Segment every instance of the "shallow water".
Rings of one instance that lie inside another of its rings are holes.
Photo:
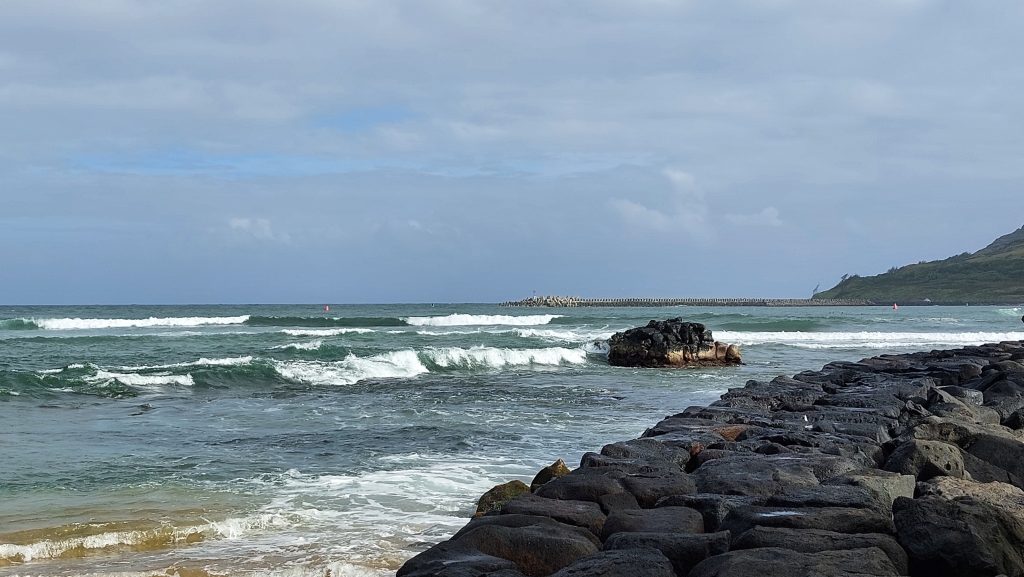
[[[487,305],[331,306],[254,306],[0,307],[0,439],[6,454],[0,473],[0,575],[325,575],[390,575],[406,559],[463,526],[479,495],[495,484],[516,478],[528,481],[537,470],[560,456],[570,463],[607,442],[633,437],[664,416],[710,400],[745,381],[817,368],[832,360],[1024,338],[1020,307],[824,308],[510,309]],[[609,367],[600,342],[618,330],[675,315],[707,324],[718,340],[741,344],[745,362],[742,367],[699,370],[638,370]]]

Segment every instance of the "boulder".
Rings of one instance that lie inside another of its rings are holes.
[[[588,529],[596,536],[600,536],[606,517],[600,506],[595,502],[554,499],[549,499],[525,493],[502,506],[501,514],[515,514],[541,516],[548,517],[559,522]]]
[[[530,486],[530,490],[535,491],[542,485],[556,478],[568,475],[571,471],[562,459],[558,459],[554,463],[543,468],[538,472],[532,481]]]
[[[652,320],[645,326],[617,333],[609,339],[608,363],[614,366],[655,367],[719,366],[741,364],[741,358],[737,347],[714,341],[711,333],[703,324],[684,322],[680,317],[661,321]]]
[[[541,497],[559,499],[588,501],[600,503],[600,499],[607,495],[617,494],[626,492],[621,480],[628,475],[618,470],[601,468],[580,468],[567,475],[552,480],[539,487],[535,494]]]
[[[511,514],[480,517],[476,518],[454,536],[452,540],[456,545],[478,551],[486,555],[508,560],[514,563],[519,571],[529,577],[545,577],[583,557],[598,552],[600,542],[589,530],[565,524],[544,517]]]
[[[916,478],[912,475],[906,475],[878,469],[864,469],[849,472],[826,480],[822,485],[849,485],[863,488],[874,494],[879,503],[883,504],[885,510],[891,510],[892,503],[898,497],[904,497],[913,498],[915,490]]]
[[[768,497],[794,488],[818,485],[820,481],[860,468],[856,463],[838,456],[819,454],[801,455],[739,455],[711,460],[702,464],[692,475],[696,483],[697,492]]]
[[[975,577],[990,576],[1002,573],[1010,577],[1024,577],[1024,518],[993,504],[1001,500],[989,496],[987,502],[978,498],[986,486],[976,484],[979,488],[948,499],[941,491],[914,499],[900,498],[895,501],[893,509],[898,541],[908,554],[913,574],[940,577]]]
[[[514,480],[494,487],[482,495],[478,501],[475,516],[483,515],[500,510],[504,505],[516,497],[523,494],[530,492],[530,487],[523,482],[518,480]]]
[[[515,563],[508,560],[484,554],[471,548],[447,541],[432,547],[409,560],[397,572],[395,577],[523,577]]]
[[[954,445],[937,441],[913,440],[899,445],[886,462],[885,470],[906,475],[913,475],[919,481],[924,481],[937,476],[950,476],[962,479],[965,471],[963,458],[960,449]]]
[[[662,507],[654,509],[642,509],[613,511],[608,517],[603,527],[602,534],[602,540],[606,540],[611,535],[621,532],[666,532],[689,533],[704,533],[703,519],[700,513],[690,508],[677,506],[675,507]]]
[[[737,508],[763,504],[765,499],[761,497],[713,494],[709,493],[700,493],[692,495],[683,495],[667,497],[658,502],[656,506],[683,506],[699,511],[704,521],[705,531],[717,531],[730,511]]]
[[[584,558],[558,571],[551,577],[677,577],[670,560],[656,548],[602,551]]]
[[[730,546],[734,550],[773,547],[779,547],[805,553],[815,553],[827,551],[858,549],[876,547],[884,551],[900,574],[905,575],[908,569],[908,559],[906,553],[895,539],[889,535],[868,533],[851,534],[825,530],[784,528],[757,526],[736,537]]]
[[[731,551],[722,555],[711,557],[699,564],[689,573],[688,577],[764,577],[771,576],[802,577],[897,577],[900,573],[881,549],[872,548],[808,553],[804,553],[782,548],[762,548]]]
[[[707,534],[693,534],[650,532],[619,532],[608,537],[604,544],[604,550],[655,548],[670,560],[677,575],[684,576],[696,565],[707,558],[727,552],[730,544],[730,535],[727,531]]]
[[[796,508],[757,506],[734,508],[721,523],[720,530],[729,530],[732,534],[738,535],[756,526],[828,530],[843,533],[873,533],[894,534],[893,522],[888,515],[873,510],[842,507],[806,507]]]

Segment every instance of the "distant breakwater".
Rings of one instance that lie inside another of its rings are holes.
[[[1024,577],[1024,342],[1004,342],[958,349],[874,357],[855,362],[832,362],[820,369],[734,387],[710,406],[692,406],[655,424],[638,438],[605,445],[598,453],[585,453],[577,469],[570,471],[560,461],[540,472],[530,487],[518,480],[495,488],[482,498],[478,515],[452,537],[406,562],[396,577],[500,576],[505,577],[636,577],[795,577],[815,575],[855,575],[867,577]]]
[[[828,306],[876,306],[880,303],[864,299],[784,299],[762,298],[586,298],[571,296],[535,296],[525,299],[500,303],[500,306],[511,307],[655,307],[682,306],[735,307],[746,306],[789,307]]]

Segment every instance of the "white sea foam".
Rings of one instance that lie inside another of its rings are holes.
[[[586,342],[598,340],[608,340],[615,332],[604,329],[590,330],[581,330],[583,329],[572,330],[536,329],[530,328],[528,329],[518,329],[513,332],[524,338],[538,338],[548,340],[566,342]]]
[[[273,347],[273,349],[280,350],[317,350],[323,346],[323,340],[318,339],[309,342],[301,343],[292,343]]]
[[[525,326],[544,325],[550,323],[554,319],[563,315],[525,315],[521,316],[505,315],[486,315],[452,314],[445,316],[409,317],[402,320],[413,326],[451,326],[496,325]]]
[[[274,361],[275,370],[284,377],[291,380],[316,385],[350,385],[366,379],[379,378],[410,378],[429,371],[413,350],[396,351],[364,358],[352,354],[340,361],[327,362],[319,361]]]
[[[994,342],[1024,340],[1024,332],[849,332],[749,332],[715,331],[715,338],[723,342],[740,345],[778,344],[811,349],[850,348],[879,348],[937,346],[968,346]]]
[[[211,359],[203,358],[193,361],[159,365],[127,366],[118,367],[116,369],[130,371],[156,370],[193,367],[214,366],[237,366],[251,363],[255,358],[251,356],[241,356],[239,357],[217,358]]]
[[[422,353],[432,363],[443,368],[502,368],[507,366],[581,364],[586,362],[586,351],[581,348],[573,349],[558,347],[539,349],[513,349],[478,346],[470,348],[447,347],[427,350]]]
[[[228,317],[173,317],[165,318],[151,317],[143,319],[56,318],[48,319],[29,319],[40,328],[47,330],[70,330],[93,329],[122,328],[171,327],[190,327],[214,325],[228,325],[241,324],[250,319],[248,315]]]
[[[284,329],[279,332],[292,336],[335,336],[343,334],[354,333],[362,334],[376,332],[372,329],[364,328],[333,328],[331,329]]]
[[[188,543],[200,538],[238,539],[258,532],[291,526],[290,521],[284,515],[271,513],[260,513],[248,517],[204,522],[188,526],[163,526],[151,529],[113,531],[78,537],[46,539],[26,544],[0,543],[0,560],[22,563],[42,559],[53,559],[62,557],[73,551],[75,555],[104,552],[121,547],[135,547],[153,544],[169,547]]]
[[[103,381],[116,380],[124,384],[131,386],[159,386],[163,385],[194,386],[194,380],[190,374],[179,375],[163,373],[164,374],[151,374],[143,375],[135,373],[119,373],[100,370],[94,376],[89,378],[90,381]]]

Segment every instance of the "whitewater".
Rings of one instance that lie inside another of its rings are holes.
[[[0,488],[0,575],[132,575],[391,576],[403,561],[463,526],[479,495],[497,483],[518,479],[529,482],[536,470],[560,456],[572,464],[605,442],[634,437],[663,416],[712,400],[730,387],[867,356],[1024,339],[1021,307],[821,308],[508,309],[490,305],[336,305],[326,315],[320,303],[305,305],[104,307],[0,307],[0,434],[6,450]],[[609,367],[605,342],[616,331],[675,316],[706,324],[718,340],[740,345],[746,364],[723,369],[640,370]]]

